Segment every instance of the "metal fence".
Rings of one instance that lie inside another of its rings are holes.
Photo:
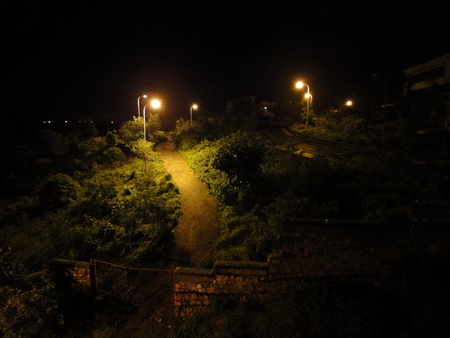
[[[127,303],[142,306],[149,306],[158,309],[163,309],[171,310],[173,307],[173,270],[142,267],[131,267],[100,260],[92,259],[95,287],[99,293],[110,293]]]

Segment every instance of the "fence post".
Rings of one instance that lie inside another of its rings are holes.
[[[95,261],[92,257],[90,260],[89,270],[90,276],[91,291],[94,296],[98,295],[97,294],[97,287],[96,268]]]
[[[131,304],[131,288],[130,273],[130,269],[127,265],[126,269],[126,273],[127,287],[127,293],[128,303]]]

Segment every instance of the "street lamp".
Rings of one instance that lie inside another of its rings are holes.
[[[310,100],[312,103],[312,96],[310,93],[310,88],[307,84],[302,82],[303,81],[298,81],[296,84],[296,88],[300,89],[304,87],[302,86],[306,86],[307,88],[307,94],[306,92],[305,97],[307,100],[307,115],[305,127],[305,131],[307,131],[308,127],[309,116],[310,104]]]
[[[192,125],[192,112],[193,108],[195,110],[199,107],[195,104],[193,104],[190,108],[190,115],[191,127]]]
[[[353,101],[349,100],[347,101],[346,101],[345,105],[348,106],[352,106],[353,105]]]
[[[140,117],[140,100],[141,96],[139,96],[137,100],[138,113],[138,117]],[[142,95],[143,98],[147,98],[147,95]]]
[[[382,145],[386,144],[385,143],[385,139],[386,123],[386,113],[387,105],[388,85],[388,81],[387,77],[385,73],[382,73],[383,76],[385,81],[384,100],[383,119],[382,139]],[[375,73],[371,75],[373,76],[371,77],[377,77],[380,75],[376,73]]]
[[[145,110],[148,104],[144,106],[143,112],[144,130],[144,141],[146,141],[146,123]],[[155,99],[150,102],[151,107],[157,109],[155,108],[160,108],[161,104],[162,103],[158,100]]]

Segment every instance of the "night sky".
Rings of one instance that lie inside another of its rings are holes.
[[[299,97],[293,88],[294,80],[301,79],[309,84],[316,103],[340,99],[363,97],[372,73],[399,74],[406,68],[450,52],[450,1],[402,1],[380,2],[326,1],[322,2],[274,1],[268,4],[243,2],[237,5],[230,1],[202,2],[149,1],[145,3],[92,1],[87,5],[77,2],[60,2],[56,5],[15,2],[2,7],[2,21],[8,23],[3,30],[2,54],[7,56],[3,62],[3,116],[14,118],[70,119],[81,116],[97,119],[126,120],[137,114],[137,97],[145,93],[157,95],[164,102],[160,117],[173,121],[179,117],[188,117],[190,104],[196,101],[204,111],[224,111],[228,100],[248,95],[256,96],[260,100],[278,101]]]

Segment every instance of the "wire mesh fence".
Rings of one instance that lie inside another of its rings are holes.
[[[105,261],[94,259],[93,263],[95,278],[95,286],[99,293],[105,292],[112,294],[126,303],[142,306],[150,306],[156,309],[171,309],[173,305],[173,271],[166,269],[159,269],[143,267],[130,267]]]

